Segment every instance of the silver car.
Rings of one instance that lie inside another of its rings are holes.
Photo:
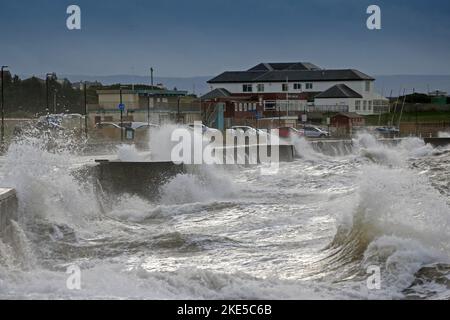
[[[329,132],[326,131],[318,127],[314,126],[305,126],[304,129],[304,134],[306,137],[315,138],[325,138],[330,136]]]

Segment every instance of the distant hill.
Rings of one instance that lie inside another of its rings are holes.
[[[384,96],[389,96],[392,89],[392,96],[398,96],[400,90],[400,94],[402,94],[405,88],[407,93],[412,93],[413,89],[419,93],[428,93],[428,91],[435,91],[437,90],[444,91],[450,94],[450,75],[388,75],[390,76],[382,75],[374,76],[376,79],[375,86],[378,92],[380,93],[384,92]]]
[[[402,95],[403,88],[406,88],[408,93],[412,93],[414,87],[415,92],[426,93],[429,91],[441,90],[450,93],[450,75],[380,75],[374,76],[377,80],[375,83],[376,90],[388,97],[392,89],[392,96],[398,96],[399,90]],[[206,82],[214,76],[198,76],[194,77],[155,77],[154,84],[163,83],[169,90],[175,87],[180,90],[186,90],[193,93],[195,87],[195,94],[204,94],[209,92],[209,87]],[[71,82],[86,81],[98,81],[105,85],[117,83],[149,84],[150,80],[148,76],[119,75],[103,76],[67,75],[58,75],[59,78],[68,78]]]

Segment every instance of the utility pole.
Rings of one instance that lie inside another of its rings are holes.
[[[286,97],[286,113],[287,111],[286,115],[289,116],[289,81],[287,76],[286,78],[286,84],[287,88]]]
[[[150,93],[148,93],[148,97],[147,110],[147,120],[149,126],[150,124]]]
[[[83,84],[84,98],[84,105],[85,123],[85,134],[86,140],[88,137],[88,118],[87,101],[87,89],[86,80]]]
[[[122,88],[121,84],[119,89],[120,99],[120,121],[121,137],[121,141],[123,141],[123,111],[122,104],[123,100],[122,97]]]
[[[177,123],[181,123],[180,118],[181,120],[180,115],[180,96],[178,96],[177,103]]]
[[[46,76],[46,82],[45,80],[46,86],[46,110],[48,114],[49,110],[49,97],[50,93],[49,92],[50,90],[49,85],[50,87],[49,78],[50,76],[50,80],[53,79],[54,75],[54,73],[47,73]]]
[[[3,149],[4,139],[4,128],[5,130],[4,121],[4,69],[8,68],[8,66],[2,66],[1,69],[1,146]]]
[[[54,89],[53,106],[54,114],[58,113],[57,112],[57,90],[56,88]]]
[[[150,69],[151,75],[151,84],[153,90],[154,83],[153,74],[154,70],[152,66]]]

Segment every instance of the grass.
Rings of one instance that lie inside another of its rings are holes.
[[[401,120],[401,122],[416,122],[416,118],[418,123],[429,122],[450,122],[450,111],[428,111],[424,112],[418,112],[416,117],[416,113],[414,112],[403,113]],[[372,126],[381,125],[385,125],[392,120],[393,114],[389,113],[381,115],[381,122],[379,115],[375,115],[365,116],[366,125],[374,125]],[[394,123],[398,124],[400,113],[396,113],[394,119]]]

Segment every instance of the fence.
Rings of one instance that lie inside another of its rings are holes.
[[[424,122],[420,123],[410,122],[402,122],[400,125],[400,131],[401,135],[416,135],[424,137],[437,137],[439,132],[450,131],[450,121],[445,121],[441,122]]]

